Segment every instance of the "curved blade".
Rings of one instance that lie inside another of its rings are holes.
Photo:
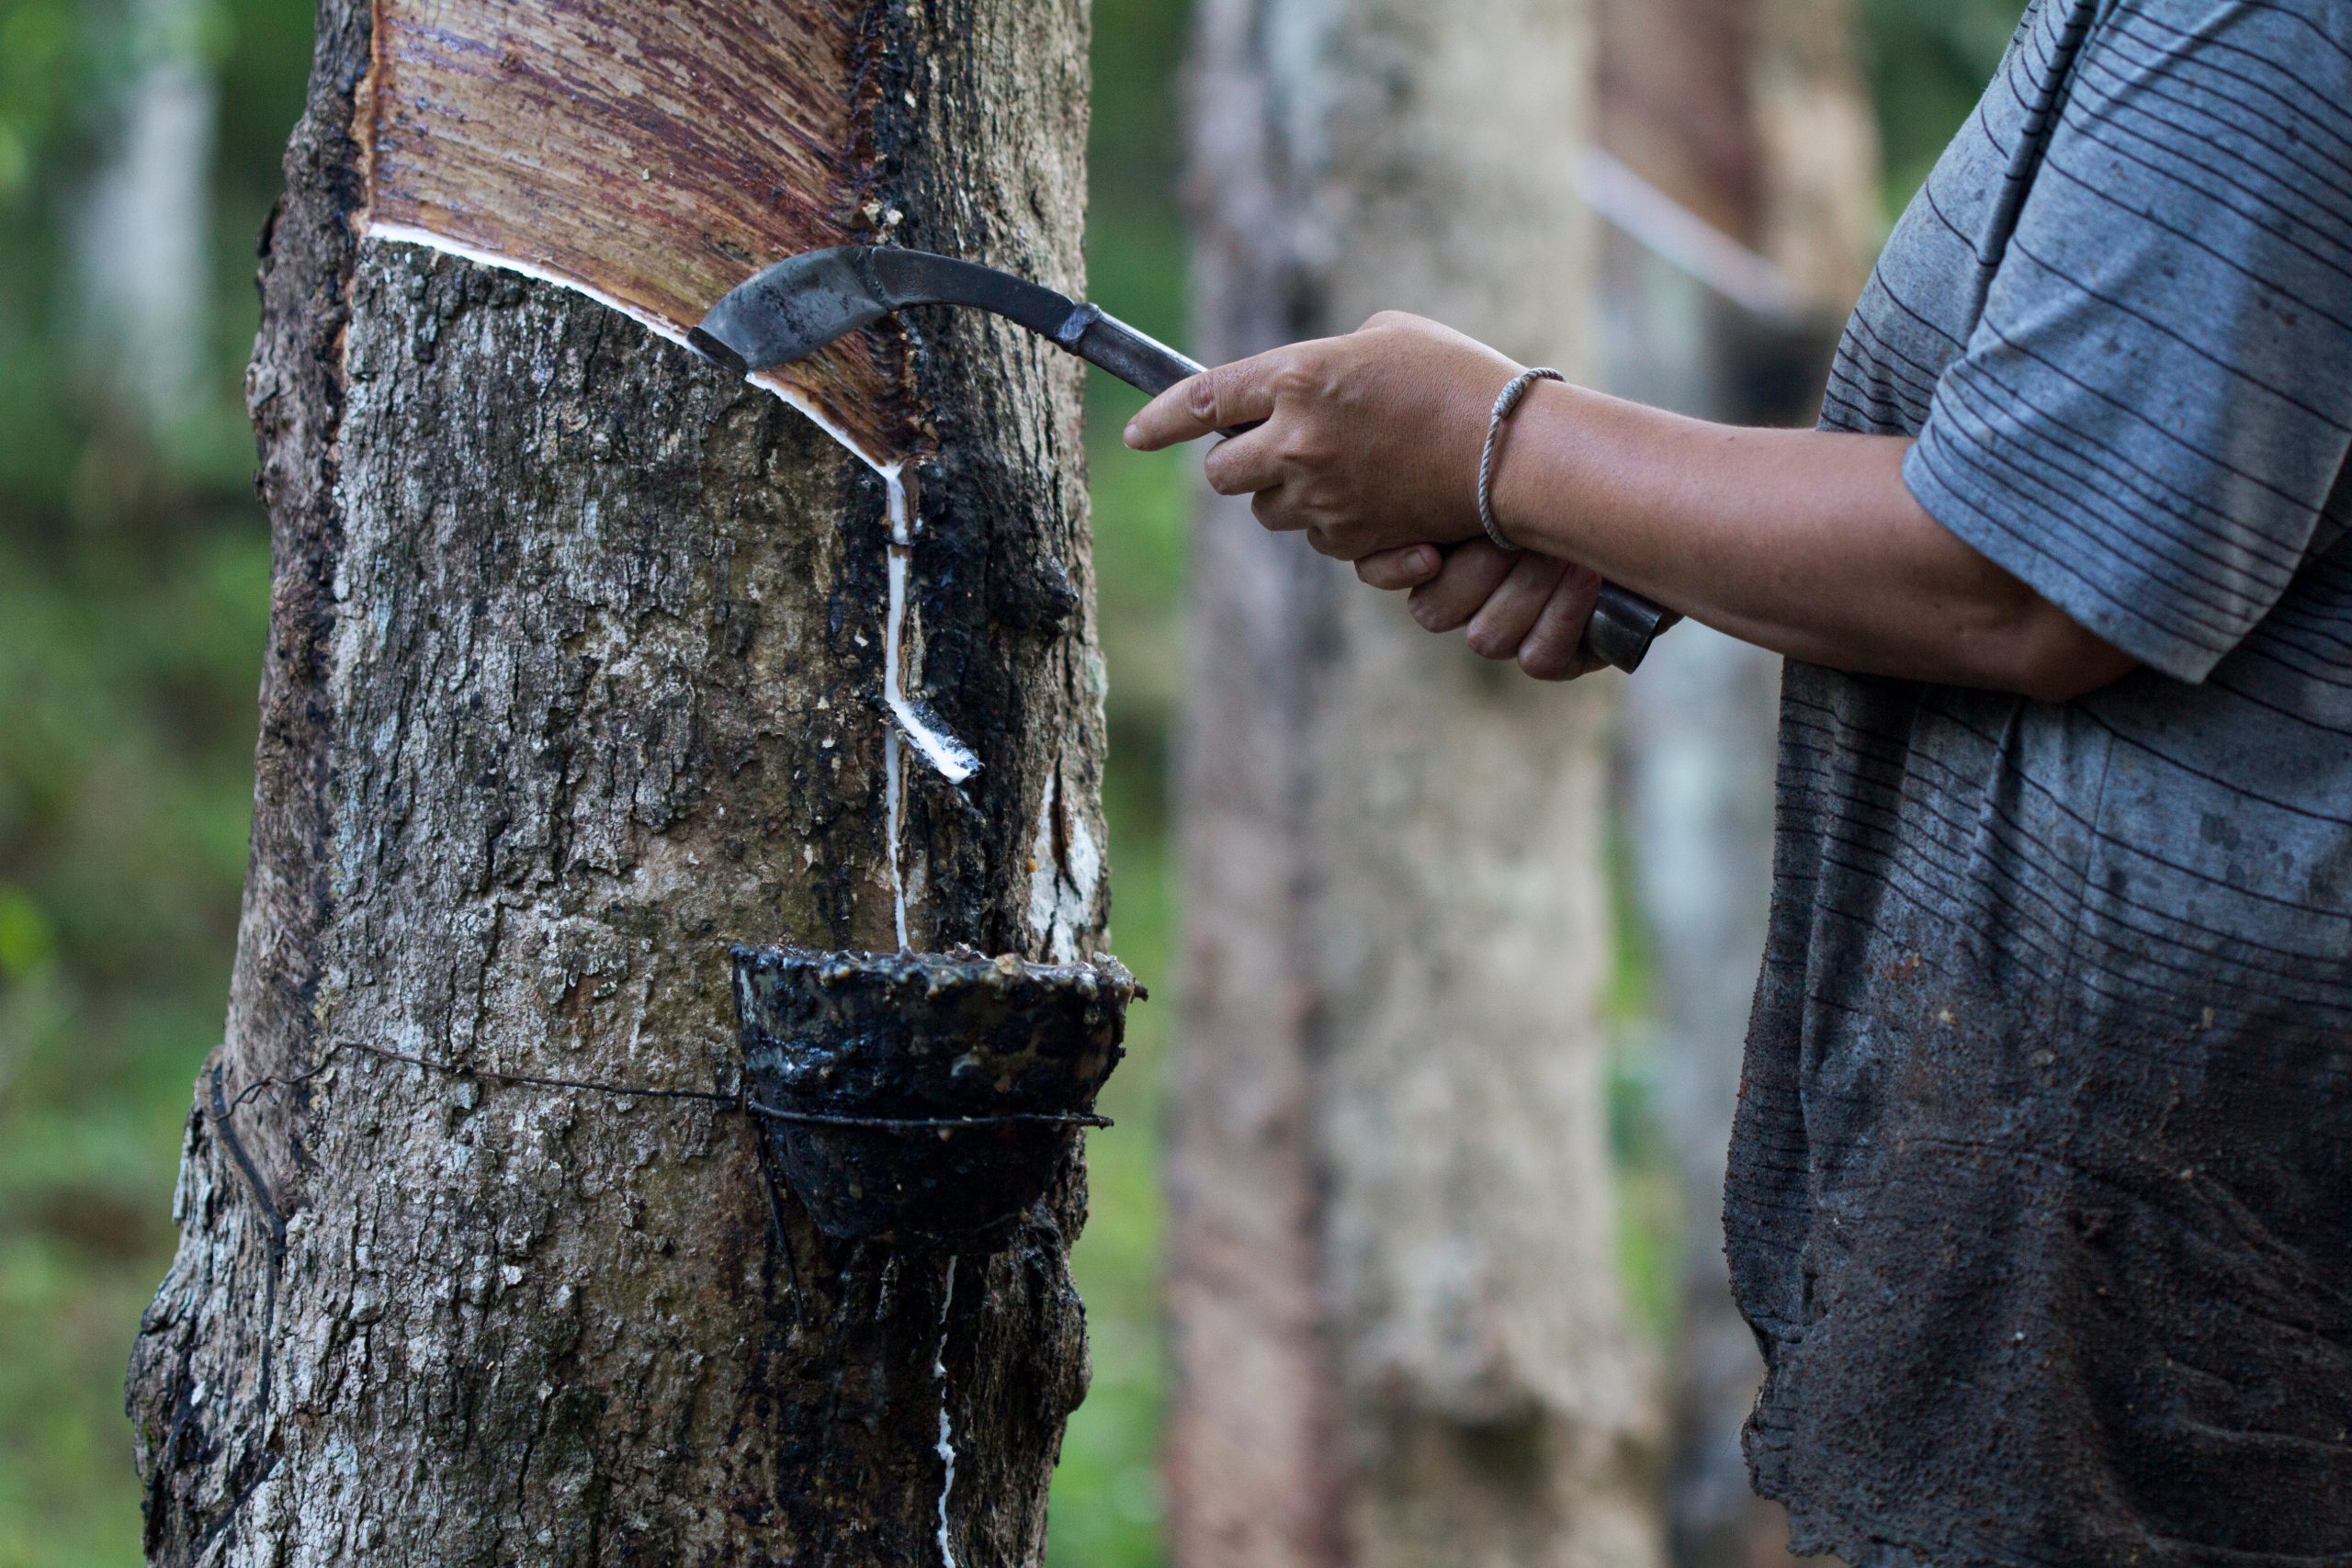
[[[803,253],[777,262],[729,291],[688,335],[692,347],[740,375],[791,363],[905,305],[944,303],[975,307],[1006,317],[1143,389],[1156,393],[1201,370],[1201,366],[1095,309],[1003,271],[933,254],[893,247],[841,247]],[[1605,582],[1587,635],[1587,647],[1627,672],[1639,665],[1655,637],[1679,618],[1636,594]],[[1230,436],[1253,426],[1221,431]]]
[[[924,252],[891,247],[850,246],[806,252],[773,264],[728,292],[688,335],[692,347],[740,374],[764,369],[800,358],[905,305],[944,303],[982,308],[1050,337],[1068,321],[1077,305],[1065,296],[998,269]]]
[[[729,291],[688,334],[690,346],[738,373],[764,369],[802,358],[838,338],[879,319],[892,307],[876,295],[858,263],[865,247],[842,247],[801,253],[768,266]]]

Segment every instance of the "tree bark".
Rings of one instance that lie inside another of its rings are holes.
[[[1604,146],[1672,200],[1770,264],[1792,306],[1783,319],[1758,321],[1616,231],[1604,243],[1607,313],[1602,378],[1611,390],[1706,418],[1754,423],[1810,423],[1818,412],[1824,369],[1860,283],[1874,234],[1875,142],[1852,54],[1853,20],[1845,0],[1604,0],[1602,30]],[[1672,1363],[1668,1508],[1676,1568],[1766,1568],[1789,1562],[1785,1511],[1753,1495],[1739,1439],[1763,1367],[1730,1293],[1720,1219],[1725,1158],[1750,1001],[1762,953],[1769,901],[1779,658],[1692,624],[1662,640],[1627,692],[1623,776],[1634,906],[1651,938],[1655,1081],[1686,1224]]]
[[[1060,0],[933,0],[831,11],[797,0],[534,8],[438,4],[424,18],[459,66],[551,85],[504,130],[402,87],[419,8],[399,0],[324,0],[309,107],[290,143],[288,195],[265,243],[264,323],[249,380],[277,558],[249,881],[225,1040],[199,1078],[176,1202],[182,1245],[142,1328],[130,1376],[155,1563],[1037,1563],[1058,1435],[1086,1381],[1081,1314],[1065,1264],[1084,1202],[1077,1157],[1002,1247],[964,1256],[825,1240],[764,1175],[752,1120],[724,1105],[516,1084],[463,1069],[724,1092],[738,1075],[729,942],[890,947],[899,866],[917,945],[1044,955],[1098,937],[1105,909],[1096,796],[1102,734],[1073,365],[988,323],[939,317],[873,338],[797,390],[862,444],[854,453],[763,389],[730,383],[679,348],[649,288],[692,299],[712,265],[660,212],[747,210],[775,250],[888,235],[1080,283],[1084,11]],[[442,113],[439,134],[496,139],[563,175],[594,153],[570,259],[526,250],[561,223],[484,181],[467,232],[447,206],[406,211],[398,116]],[[899,459],[919,476],[924,533],[912,552],[906,675],[983,764],[960,790],[908,759],[899,823],[886,767],[886,487],[872,464]],[[680,123],[718,130],[653,160],[628,139]],[[605,42],[500,33],[536,16],[574,19]],[[622,64],[668,84],[600,98]],[[747,107],[720,95],[750,75],[776,94]],[[736,276],[771,256],[721,254]]]
[[[1647,1474],[1657,1427],[1649,1372],[1626,1325],[1616,1281],[1597,1002],[1609,949],[1601,862],[1604,753],[1614,680],[1546,688],[1427,635],[1339,568],[1256,527],[1245,503],[1208,502],[1195,537],[1193,673],[1182,768],[1187,965],[1171,1167],[1170,1301],[1175,1382],[1169,1461],[1174,1554],[1188,1568],[1585,1564],[1634,1568],[1660,1560]],[[1585,6],[1466,6],[1454,0],[1205,0],[1193,73],[1201,346],[1216,358],[1352,327],[1379,308],[1420,310],[1530,361],[1579,368],[1587,344],[1593,233],[1565,153],[1588,137],[1592,35]]]

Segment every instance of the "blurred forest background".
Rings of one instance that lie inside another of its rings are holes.
[[[246,846],[257,681],[270,570],[239,379],[255,321],[253,243],[279,186],[278,153],[300,103],[311,33],[307,0],[0,0],[0,1567],[137,1563],[141,1526],[119,1386],[133,1330],[173,1245],[168,1205],[193,1073],[220,1028]],[[1076,1256],[1094,1338],[1094,1391],[1072,1424],[1053,1499],[1053,1561],[1092,1568],[1140,1568],[1160,1561],[1154,1450],[1159,1419],[1157,1100],[1170,1007],[1136,1012],[1134,1058],[1106,1096],[1121,1130],[1091,1141],[1093,1217]],[[1125,453],[1115,433],[1137,399],[1098,377],[1090,389],[1097,549],[1111,675],[1111,796],[1118,952],[1156,987],[1172,978],[1166,778],[1193,458]],[[1097,0],[1090,262],[1094,297],[1170,342],[1186,337],[1176,75],[1187,37],[1183,0]],[[1973,100],[2014,27],[2021,0],[1865,0],[1866,43],[1884,139],[1887,212],[1899,209]],[[1663,1335],[1672,1216],[1641,1210],[1625,1252],[1636,1299]],[[1654,1150],[1637,1051],[1616,1076],[1617,1150],[1638,1190]],[[127,304],[119,261],[161,248],[177,290]],[[1629,1018],[1644,1006],[1637,932],[1618,992]]]

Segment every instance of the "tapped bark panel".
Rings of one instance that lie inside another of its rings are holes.
[[[869,204],[871,117],[859,98],[868,53],[881,47],[866,7],[851,0],[674,0],[662,5],[509,4],[497,0],[377,0],[373,48],[358,127],[367,152],[368,225],[391,238],[420,238],[582,289],[677,339],[728,289],[766,263],[799,251],[876,237],[860,209]],[[870,457],[887,458],[897,446],[890,370],[878,360],[875,337],[862,333],[768,376]]]

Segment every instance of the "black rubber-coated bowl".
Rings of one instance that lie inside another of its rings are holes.
[[[739,947],[731,951],[746,1080],[775,1165],[817,1226],[836,1237],[900,1235],[943,1240],[975,1238],[1006,1227],[1044,1193],[1120,1056],[1126,1005],[1139,991],[1131,974],[1106,954],[1090,964],[1054,965],[972,953],[875,953]]]

